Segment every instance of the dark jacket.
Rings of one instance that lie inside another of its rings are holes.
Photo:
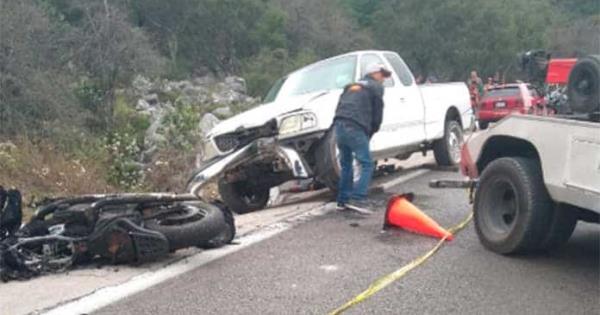
[[[383,100],[384,88],[382,84],[374,80],[370,76],[366,76],[358,82],[346,86],[341,96],[337,107],[334,121],[349,121],[355,124],[366,132],[369,137],[379,131],[383,117]]]

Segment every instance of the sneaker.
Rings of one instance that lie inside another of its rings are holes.
[[[373,210],[368,209],[372,207],[373,206],[369,204],[367,200],[351,200],[351,201],[345,204],[345,206],[347,209],[355,211],[362,214],[372,214]]]
[[[335,210],[338,211],[342,211],[347,210],[346,204],[344,203],[338,202],[336,205],[336,206]]]

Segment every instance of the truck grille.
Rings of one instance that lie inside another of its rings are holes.
[[[238,147],[239,143],[238,137],[234,134],[224,134],[226,135],[217,136],[215,139],[215,143],[220,151],[223,152],[228,152]]]
[[[242,129],[229,133],[217,136],[214,139],[217,148],[222,152],[226,153],[246,145],[259,138],[275,136],[277,133],[277,123],[274,119],[262,126],[248,129]]]

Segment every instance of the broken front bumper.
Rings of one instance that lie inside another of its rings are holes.
[[[312,172],[296,150],[279,144],[275,138],[261,138],[225,156],[209,162],[194,174],[188,183],[187,189],[190,194],[199,195],[200,190],[210,181],[220,176],[225,172],[233,169],[251,161],[263,158],[265,159],[278,158],[282,160],[293,175],[294,178],[311,178]]]

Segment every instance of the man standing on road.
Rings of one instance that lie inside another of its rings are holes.
[[[337,205],[338,210],[350,209],[362,212],[370,212],[368,208],[367,195],[374,167],[370,152],[369,142],[371,138],[380,128],[383,116],[383,100],[384,88],[382,84],[392,73],[382,64],[372,64],[367,66],[365,77],[357,82],[346,86],[340,98],[336,112],[334,121],[337,143],[340,155],[341,174],[338,188]],[[355,158],[361,166],[360,174],[353,174],[353,162]],[[354,185],[354,176],[359,176],[358,181]]]

